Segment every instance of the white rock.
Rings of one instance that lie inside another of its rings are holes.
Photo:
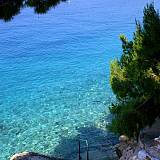
[[[31,152],[21,152],[23,153],[18,153],[14,155],[9,159],[11,160],[51,160],[51,158],[37,153]]]
[[[122,142],[126,142],[130,139],[125,135],[121,135],[119,138],[119,141]]]

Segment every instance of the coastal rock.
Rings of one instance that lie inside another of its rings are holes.
[[[122,135],[119,139],[120,143],[116,145],[116,152],[120,160],[160,160],[160,119],[157,119],[154,124],[150,127],[147,127],[140,133],[138,142],[137,142],[133,140],[129,140],[126,136]]]
[[[61,160],[57,158],[52,158],[47,156],[32,152],[21,152],[23,153],[18,153],[14,155],[9,159],[12,160]]]
[[[130,141],[128,137],[127,139],[125,136],[125,138],[121,136],[119,139],[120,141],[121,139],[120,143],[116,146],[116,152],[120,160],[130,160],[130,159],[134,154],[135,151],[138,144],[133,141]]]
[[[133,156],[135,150],[137,146],[137,143],[133,140],[129,140],[129,138],[127,136],[123,135],[122,134],[119,138],[120,143],[116,145],[116,152],[119,158],[119,159],[123,160],[124,159],[128,159],[132,156]]]

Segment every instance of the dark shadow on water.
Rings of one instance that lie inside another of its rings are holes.
[[[86,140],[87,138],[89,145],[89,160],[106,160],[113,159],[111,160],[117,159],[114,148],[114,145],[118,143],[118,137],[113,134],[102,129],[94,127],[90,126],[92,127],[88,127],[80,128],[78,129],[79,135],[69,139],[70,138],[62,138],[60,143],[59,144],[54,150],[51,154],[51,156],[55,156],[58,157],[63,158],[66,160],[78,160],[78,140],[81,139]],[[81,141],[81,152],[82,160],[85,159],[86,159],[86,143]]]
[[[47,13],[47,12],[49,9],[54,7],[58,5],[59,3],[67,1],[65,0],[0,0],[0,19],[4,20],[6,22],[12,20],[14,16],[18,15],[20,13],[21,9],[23,9],[25,7],[29,7],[34,9],[35,13],[40,14],[42,14]]]

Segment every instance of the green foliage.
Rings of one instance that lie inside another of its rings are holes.
[[[120,60],[115,60],[111,62],[110,71],[110,82],[112,89],[115,94],[117,98],[117,103],[112,106],[110,110],[114,117],[111,124],[108,128],[112,131],[119,134],[126,134],[131,137],[137,136],[140,130],[147,125],[151,125],[154,121],[156,117],[160,115],[160,19],[159,12],[154,10],[154,5],[150,4],[145,7],[144,10],[143,24],[142,25],[138,22],[136,22],[136,30],[133,37],[133,41],[128,41],[128,39],[123,35],[120,36],[120,40],[122,41],[122,48],[123,52]]]
[[[50,8],[54,7],[60,3],[60,2],[64,2],[67,0],[2,0],[2,1],[0,0],[0,19],[3,19],[5,21],[9,21],[16,15],[20,13],[21,9],[25,7],[29,7],[34,8],[35,13],[39,14],[43,14],[47,12]]]

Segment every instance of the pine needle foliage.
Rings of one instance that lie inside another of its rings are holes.
[[[147,5],[144,9],[144,13],[142,25],[140,22],[136,21],[136,30],[133,35],[133,38],[130,42],[124,35],[120,35],[120,39],[122,42],[122,50],[123,52],[120,59],[116,59],[111,62],[110,69],[110,83],[113,91],[117,98],[117,102],[109,109],[113,115],[112,123],[107,127],[112,131],[118,134],[125,134],[131,137],[137,137],[141,129],[148,125],[152,125],[155,119],[160,116],[160,17],[159,12],[155,10],[153,3]]]

